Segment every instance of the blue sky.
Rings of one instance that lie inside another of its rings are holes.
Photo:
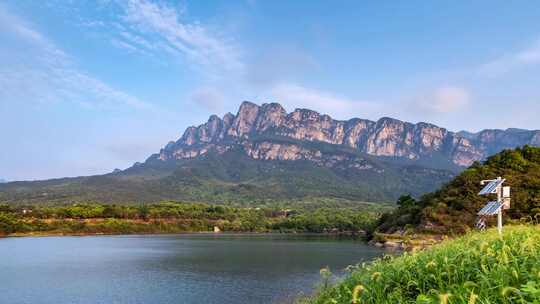
[[[142,161],[169,141],[178,139],[186,127],[204,122],[210,114],[235,113],[241,101],[280,102],[289,111],[299,107],[311,108],[340,119],[355,117],[374,119],[389,116],[413,122],[428,121],[455,131],[513,127],[540,129],[540,6],[534,1],[281,1],[166,1],[132,0],[58,1],[4,0],[0,5],[0,179],[23,180],[106,173]]]

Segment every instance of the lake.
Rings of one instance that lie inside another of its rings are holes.
[[[348,265],[372,259],[382,254],[381,250],[356,240],[312,235],[275,235],[188,234],[176,235],[53,237],[0,238],[0,303],[52,303],[56,304],[89,303],[232,303],[279,303],[288,302],[302,293],[309,294],[320,280],[319,270],[327,265],[334,273],[343,274],[343,269]]]

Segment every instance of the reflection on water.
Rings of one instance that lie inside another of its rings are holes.
[[[276,303],[294,297],[301,292],[310,293],[319,279],[319,269],[328,265],[334,273],[349,265],[373,258],[381,254],[380,250],[350,239],[338,239],[324,236],[192,234],[187,235],[57,237],[0,239],[0,303],[182,303]]]

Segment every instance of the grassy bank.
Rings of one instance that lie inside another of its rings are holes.
[[[357,266],[341,283],[323,290],[315,297],[299,301],[304,304],[357,303],[533,303],[540,303],[540,226],[510,226],[505,228],[502,240],[495,230],[471,233],[457,239],[444,242],[429,249],[415,253],[406,253],[398,257],[386,257],[369,264]]]

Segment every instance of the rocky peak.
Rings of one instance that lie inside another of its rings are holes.
[[[464,130],[458,132],[455,134],[461,137],[466,138],[470,140],[473,140],[475,138],[476,134],[471,132],[465,131],[462,131]]]
[[[176,142],[172,141],[169,141],[167,145],[164,148],[164,150],[171,151],[176,146]]]
[[[303,122],[312,121],[318,121],[320,116],[321,115],[317,112],[312,110],[307,109],[303,109],[297,108],[289,115],[289,118],[295,121]]]
[[[538,140],[540,131],[536,130],[531,131],[527,130],[512,128],[504,130],[498,129],[489,129],[483,130],[477,133],[472,133],[464,131],[459,132],[458,134],[469,139],[472,145],[483,151],[488,155],[494,154],[504,149],[513,148],[527,144],[535,146],[540,145],[540,141]]]
[[[343,144],[350,147],[356,148],[360,148],[364,146],[366,142],[370,132],[376,123],[372,121],[362,119],[355,118],[348,120],[345,124],[345,133],[344,140]]]
[[[214,133],[216,133],[221,127],[223,123],[223,121],[216,115],[211,115],[206,123],[208,131],[213,134]]]
[[[534,146],[540,146],[540,131],[534,131],[532,135],[530,140],[530,144]]]
[[[420,153],[428,153],[432,151],[438,151],[442,149],[446,138],[449,132],[446,129],[438,127],[432,124],[422,122],[415,125],[414,131],[414,135],[413,142],[419,146]]]
[[[255,130],[258,132],[263,132],[271,128],[275,128],[281,126],[284,122],[287,114],[284,108],[280,104],[276,103],[271,103],[267,104],[263,104],[260,108],[260,112],[255,124]]]
[[[224,125],[229,126],[230,126],[235,118],[235,115],[229,112],[224,115],[222,120],[223,120]]]
[[[236,115],[226,113],[221,120],[216,114],[211,116],[206,123],[197,127],[189,127],[178,142],[168,144],[158,156],[160,160],[196,157],[213,149],[221,154],[235,145],[243,146],[246,151],[252,151],[254,143],[250,141],[253,135],[267,134],[279,137],[286,137],[300,141],[315,141],[354,148],[361,152],[377,156],[395,157],[415,160],[434,156],[437,152],[437,158],[446,157],[448,162],[460,166],[467,166],[476,160],[480,160],[503,149],[529,144],[540,145],[540,131],[533,131],[513,129],[503,130],[485,130],[478,133],[461,132],[455,133],[429,123],[422,122],[414,124],[388,117],[384,117],[376,121],[354,118],[347,121],[334,120],[330,116],[307,109],[296,109],[289,114],[279,103],[266,103],[259,106],[246,100],[241,105]],[[278,144],[267,142],[267,149],[271,149],[272,159],[296,159],[289,148],[287,155],[278,155],[284,151],[283,147],[278,149]],[[261,153],[247,153],[253,158]],[[298,145],[294,150],[303,151]]]
[[[187,128],[180,140],[180,143],[184,144],[189,146],[195,144],[197,141],[197,128],[193,126],[191,126]]]
[[[244,101],[241,105],[231,127],[227,133],[229,135],[235,137],[247,137],[251,131],[254,124],[258,116],[260,107],[253,103],[248,101]]]
[[[261,108],[262,112],[278,112],[286,115],[287,114],[285,109],[278,103],[263,103],[260,108]]]
[[[208,120],[208,122],[209,124],[219,122],[221,122],[221,119],[216,115],[211,115]]]
[[[403,125],[407,122],[404,122],[400,120],[389,117],[383,117],[376,121],[378,126],[395,125]]]
[[[413,140],[413,133],[414,125],[391,118],[387,117],[383,117],[377,121],[373,131],[367,139],[365,150],[368,154],[383,156],[396,157],[416,158],[416,155],[411,151],[414,147],[412,146]]]
[[[199,142],[203,142],[208,143],[216,141],[219,137],[221,131],[223,127],[223,121],[216,115],[212,115],[206,123],[202,125],[197,128],[197,138]]]

